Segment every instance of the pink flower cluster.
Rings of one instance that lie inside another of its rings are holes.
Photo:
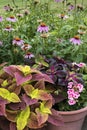
[[[68,98],[68,103],[69,105],[73,105],[77,103],[75,102],[78,102],[78,98],[80,97],[80,94],[83,90],[83,85],[81,83],[73,82],[69,82],[68,85],[68,92],[67,90]]]

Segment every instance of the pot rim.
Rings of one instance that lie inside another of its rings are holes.
[[[58,110],[59,114],[65,115],[69,114],[68,115],[74,114],[78,113],[76,114],[81,113],[83,113],[81,112],[87,111],[87,106],[85,107],[77,110],[69,111],[59,111]]]

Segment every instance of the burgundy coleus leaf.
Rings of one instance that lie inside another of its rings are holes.
[[[39,90],[38,99],[40,99],[44,101],[48,100],[52,100],[52,96],[50,94],[43,90]]]
[[[5,116],[6,115],[5,110],[5,106],[7,105],[3,103],[1,104],[0,105],[0,116],[4,116],[3,115]]]
[[[14,111],[6,109],[6,116],[7,120],[8,120],[12,122],[16,122],[16,118],[18,113],[18,111]]]
[[[66,97],[65,97],[61,94],[55,95],[57,94],[54,94],[52,95],[54,100],[54,104],[57,103],[58,103],[64,100]]]
[[[9,122],[5,117],[1,116],[0,117],[0,130],[10,130],[9,123]]]
[[[31,129],[37,129],[43,127],[43,124],[41,125],[38,124],[38,120],[37,115],[33,112],[31,112],[28,122],[27,126]]]
[[[25,76],[22,72],[18,71],[20,72],[15,72],[15,75],[14,73],[17,83],[17,85],[20,85],[32,79],[32,75],[30,74],[29,74]]]
[[[8,105],[10,109],[15,111],[18,110],[24,110],[26,106],[26,104],[22,98],[22,96],[20,96],[21,102],[15,103],[11,103]]]
[[[45,107],[50,108],[52,108],[53,100],[52,98],[51,100],[47,100],[45,103]]]
[[[34,88],[32,85],[28,84],[28,85],[23,86],[24,90],[28,96],[30,93],[33,93],[31,92],[35,89]]]
[[[48,114],[40,112],[39,109],[36,109],[37,116],[38,122],[39,127],[40,126],[45,123],[48,119]]]
[[[8,73],[10,75],[14,77],[14,75],[17,70],[17,69],[16,65],[11,65],[7,67],[4,67],[4,71]]]
[[[37,103],[39,101],[36,99],[32,99],[28,96],[27,96],[25,93],[22,97],[27,106],[32,105]]]
[[[19,95],[21,90],[21,86],[19,85],[18,87],[16,83],[14,83],[8,87],[8,89],[11,93],[12,92],[16,93],[16,95]]]
[[[9,104],[10,109],[15,110],[20,110],[18,109],[23,110],[25,108],[26,104],[23,102],[19,102],[21,103],[13,103]]]
[[[4,99],[0,97],[0,116],[4,115],[5,117],[6,114],[5,109],[7,102],[8,104],[7,100],[4,100]]]
[[[50,116],[49,114],[48,121],[48,122],[56,126],[60,126],[64,124],[63,121],[62,117],[59,113],[59,112],[53,109],[51,110],[52,114]]]
[[[41,80],[39,80],[34,86],[34,88],[37,88],[43,90],[41,89],[45,89],[45,83],[43,79]]]
[[[53,80],[46,74],[39,73],[37,74],[33,74],[32,79],[34,81],[38,81],[43,79],[43,81],[48,82],[54,84]]]
[[[16,123],[11,122],[10,125],[10,130],[17,130]]]
[[[28,130],[30,129],[26,126],[23,130]]]

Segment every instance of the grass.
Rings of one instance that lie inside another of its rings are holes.
[[[9,4],[13,6],[13,2],[11,1],[15,1],[16,5],[21,6],[22,6],[22,2],[25,0],[0,0],[0,8],[1,8],[5,5]],[[84,5],[87,5],[87,0],[82,0],[84,1]],[[77,0],[77,3],[81,3],[83,1],[81,0]],[[75,1],[73,0],[68,0],[68,1],[73,3]],[[55,1],[53,0],[40,0],[43,1]]]
[[[20,7],[24,7],[25,4],[25,0],[0,0],[0,14],[4,13],[3,12],[3,8],[4,6],[10,4],[13,8],[14,5],[12,1],[15,1],[16,6]],[[47,2],[51,1],[50,2],[51,9],[52,8],[55,9],[53,8],[58,8],[62,9],[62,4],[61,2],[61,6],[60,8],[60,4],[57,3],[53,1],[55,0],[40,0],[42,2],[46,2],[49,1]],[[84,4],[82,5],[87,6],[87,0],[81,0],[77,0],[77,4],[80,3],[81,5],[82,1],[84,1]],[[70,2],[74,4],[74,0],[68,0],[68,2]],[[29,2],[29,0],[26,1]]]

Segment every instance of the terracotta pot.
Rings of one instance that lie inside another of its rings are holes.
[[[84,120],[86,115],[87,115],[87,107],[81,109],[80,110],[70,111],[65,112],[61,111],[59,111],[59,114],[62,115],[64,123],[64,125],[62,126],[55,126],[51,124],[48,124],[48,128],[46,129],[51,130],[81,130],[82,126]]]

